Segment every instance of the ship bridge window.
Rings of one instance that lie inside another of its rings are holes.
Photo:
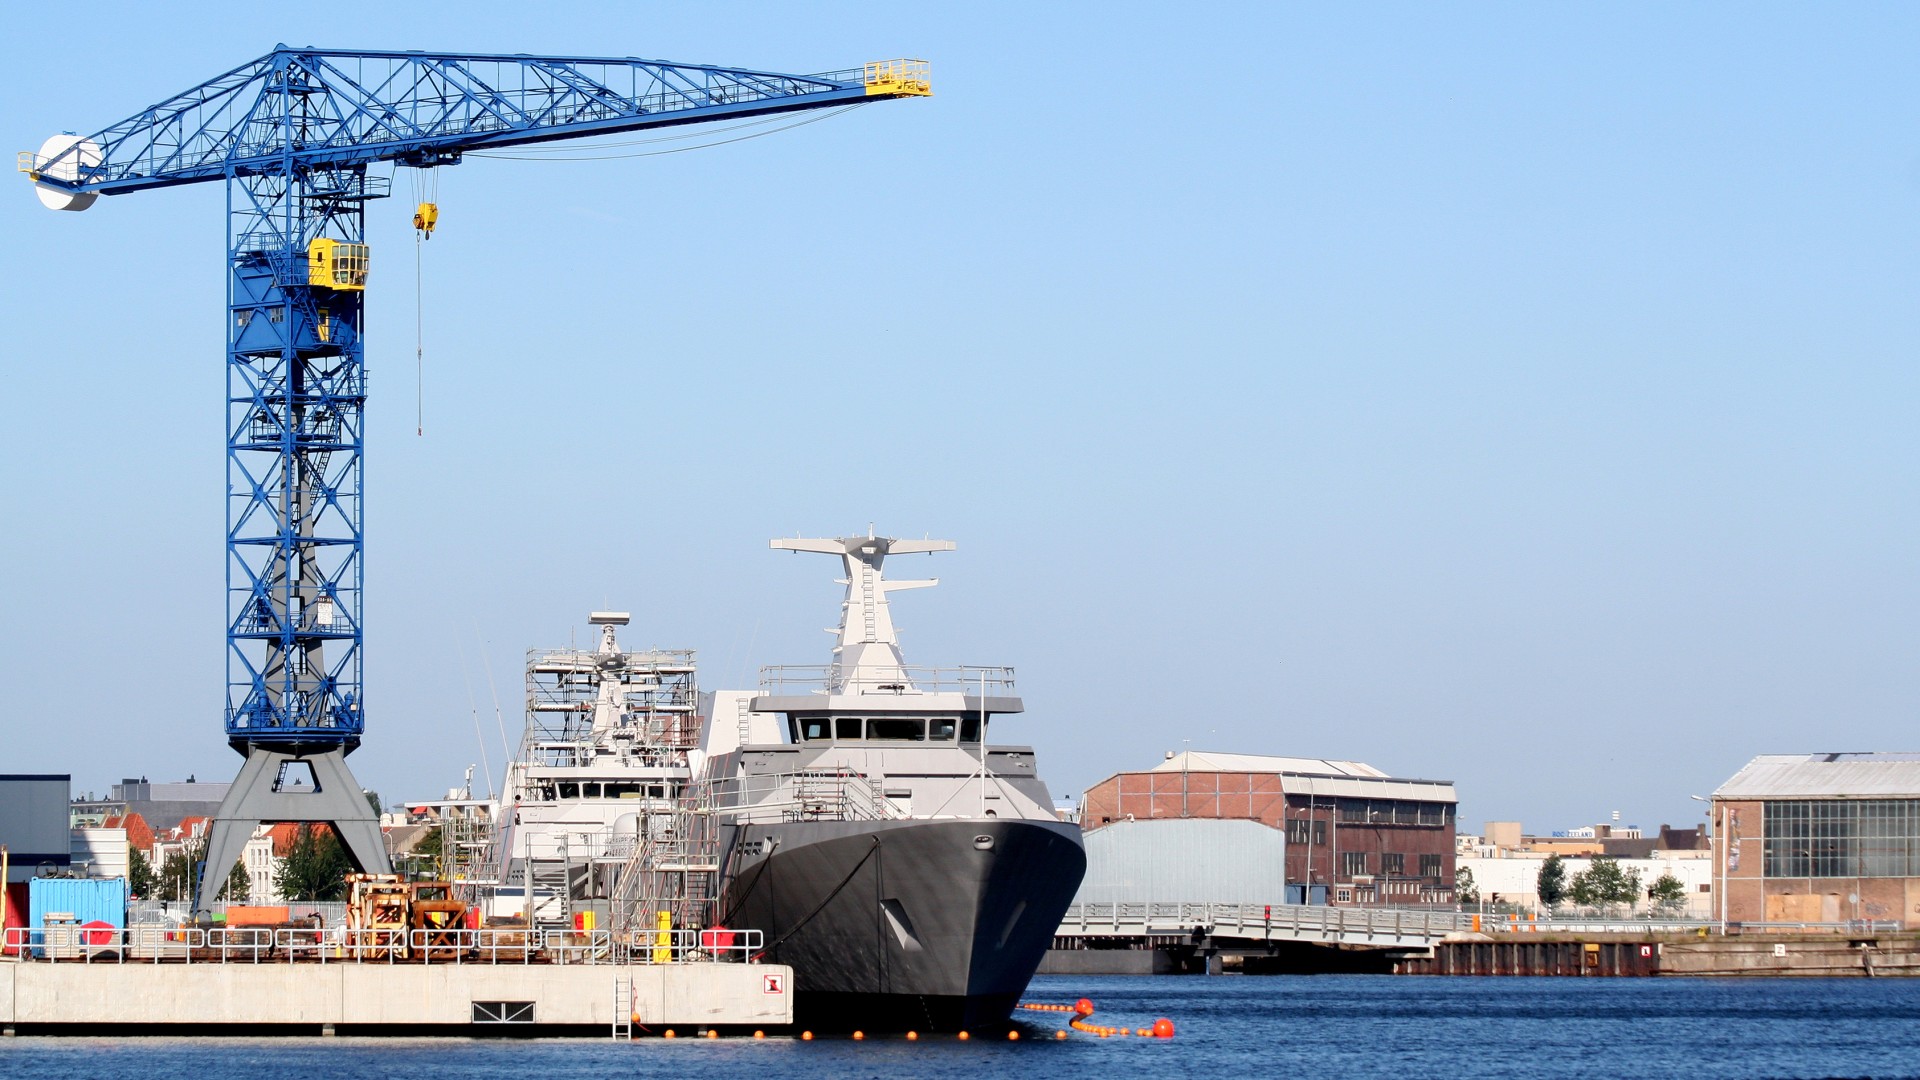
[[[926,740],[926,720],[917,718],[872,718],[867,721],[867,737],[869,741],[897,741],[920,742]]]
[[[961,720],[960,731],[960,742],[965,743],[977,743],[981,741],[981,720],[977,717],[968,717]]]
[[[627,782],[608,782],[601,786],[604,797],[611,798],[637,798],[640,793],[640,784]]]
[[[862,728],[862,719],[857,717],[838,717],[835,721],[835,735],[837,739],[857,741],[861,738]]]
[[[583,784],[583,797],[588,798],[597,798],[601,797],[601,785],[596,782],[588,782]]]
[[[796,741],[817,741],[830,739],[832,735],[831,727],[827,718],[805,718],[796,723],[797,732]]]
[[[560,782],[558,786],[558,796],[562,801],[580,798],[579,784],[574,782]]]
[[[950,717],[938,717],[928,720],[928,741],[950,742],[954,740],[957,726],[957,719]]]

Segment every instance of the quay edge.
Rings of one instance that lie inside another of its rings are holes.
[[[791,969],[777,964],[557,965],[259,964],[109,964],[0,962],[0,1026],[17,1035],[94,1033],[232,1035],[261,1034],[436,1035],[549,1037],[567,1035],[608,1037],[616,1022],[616,990],[630,985],[634,1034],[667,1027],[738,1029],[786,1027],[792,1020]],[[490,1006],[529,1002],[534,1006],[521,1022],[500,1023],[482,1018],[503,1012]],[[768,992],[770,977],[781,992]]]

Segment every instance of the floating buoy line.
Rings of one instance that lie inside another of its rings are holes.
[[[1132,1036],[1146,1038],[1171,1039],[1175,1033],[1175,1026],[1169,1018],[1159,1017],[1149,1026],[1134,1028],[1091,1023],[1090,1018],[1097,1009],[1089,998],[1081,998],[1071,1004],[1043,1003],[1021,1003],[1018,1007],[1025,1011],[1072,1014],[1067,1026],[1074,1030],[1101,1038]],[[718,1029],[701,1029],[696,1034],[707,1039],[719,1038]],[[867,1041],[867,1034],[861,1030],[855,1030],[847,1036],[851,1041]],[[795,1037],[802,1041],[813,1041],[816,1037],[812,1030],[803,1030]],[[903,1036],[906,1041],[921,1041],[923,1037],[918,1031],[907,1031]],[[954,1034],[955,1040],[965,1042],[971,1039],[971,1032],[963,1030]],[[1007,1041],[1020,1041],[1021,1035],[1017,1029],[1010,1029],[1006,1034]],[[670,1039],[677,1038],[677,1032],[670,1028],[662,1032],[663,1037]],[[1061,1040],[1068,1038],[1068,1030],[1055,1031],[1054,1039]],[[758,1040],[766,1038],[765,1030],[754,1030],[751,1037]]]

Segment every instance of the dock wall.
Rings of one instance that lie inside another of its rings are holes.
[[[678,1025],[693,1027],[777,1026],[792,1023],[791,969],[780,965],[693,964],[624,966],[610,965],[142,964],[0,963],[0,1025],[22,1033],[70,1028],[131,1029],[262,1027],[362,1034],[469,1028],[475,1034],[516,1026],[531,1033],[589,1029],[611,1030],[619,1001],[629,1000],[635,1026]]]

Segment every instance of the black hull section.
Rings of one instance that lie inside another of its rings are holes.
[[[1053,821],[910,820],[877,822],[810,822],[740,827],[720,902],[726,925],[765,932],[765,959],[795,968],[796,1022],[816,1030],[953,1031],[1005,1022],[1044,956],[1085,872],[1085,856],[1077,826]]]

